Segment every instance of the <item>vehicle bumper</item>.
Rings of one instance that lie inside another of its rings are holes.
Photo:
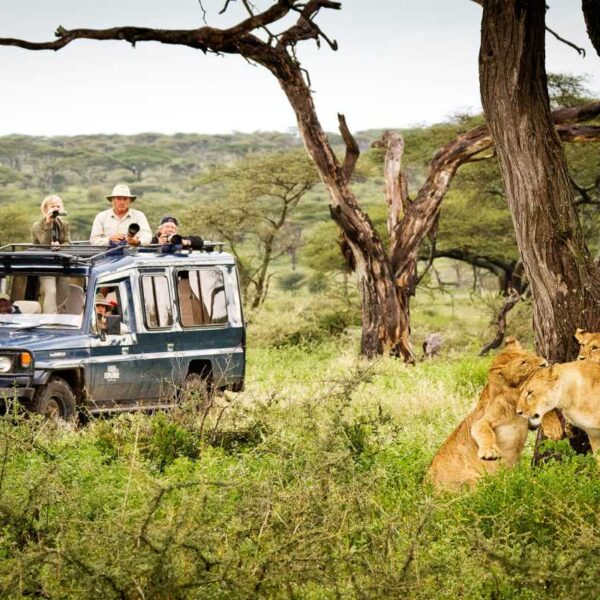
[[[31,400],[33,397],[35,392],[35,388],[31,387],[27,387],[15,386],[8,387],[0,386],[0,399],[2,401],[15,399],[22,400]]]

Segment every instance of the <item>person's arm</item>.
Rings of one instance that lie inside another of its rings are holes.
[[[70,226],[68,222],[64,221],[62,221],[64,228],[64,230],[63,239],[61,243],[70,245],[72,242],[70,232]]]
[[[147,219],[143,212],[137,211],[136,221],[140,227],[140,230],[137,235],[142,245],[146,245],[151,243],[152,237],[152,231],[149,224]]]
[[[99,213],[95,218],[93,223],[91,232],[90,237],[90,244],[97,246],[109,246],[109,240],[108,236],[104,235],[104,229],[102,219],[102,213]]]
[[[204,243],[203,239],[198,236],[183,236],[183,240],[184,242],[183,246],[190,249],[195,250],[202,250]]]
[[[32,234],[32,243],[38,245],[51,245],[52,239],[52,233],[51,224],[48,224],[45,219],[42,218],[34,223],[31,230]]]

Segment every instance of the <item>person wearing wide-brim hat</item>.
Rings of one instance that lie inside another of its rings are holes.
[[[137,196],[131,193],[129,187],[125,184],[116,184],[111,194],[105,197],[112,204],[112,208],[108,209],[97,214],[94,220],[90,237],[91,245],[103,246],[129,244],[133,245],[150,244],[152,233],[147,219],[143,212],[129,207]],[[139,226],[139,231],[135,232],[136,227],[130,229],[133,224]]]

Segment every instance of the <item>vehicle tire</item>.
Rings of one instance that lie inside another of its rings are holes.
[[[33,408],[34,412],[41,414],[49,418],[70,421],[74,419],[76,415],[76,405],[75,396],[72,390],[66,381],[58,377],[52,377],[45,386],[38,388],[34,399]]]

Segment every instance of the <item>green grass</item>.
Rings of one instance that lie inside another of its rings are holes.
[[[597,517],[600,509],[600,484],[594,459],[572,456],[563,448],[564,460],[531,469],[531,441],[518,467],[482,483],[477,490],[437,497],[422,482],[427,466],[440,443],[469,410],[483,386],[490,361],[467,353],[408,367],[390,357],[370,362],[356,359],[356,340],[349,334],[345,346],[337,340],[276,348],[263,345],[249,349],[247,391],[219,398],[213,408],[202,408],[203,399],[193,396],[176,413],[148,415],[138,414],[96,420],[79,429],[57,426],[39,419],[10,415],[0,421],[0,596],[8,598],[390,598],[594,598],[600,559]]]

